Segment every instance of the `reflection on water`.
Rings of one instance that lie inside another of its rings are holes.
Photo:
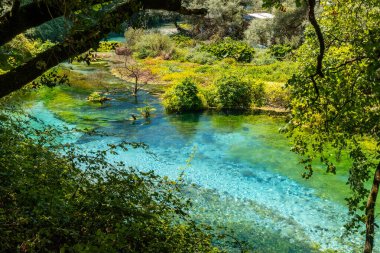
[[[300,176],[302,169],[297,162],[297,157],[289,151],[290,146],[287,139],[277,132],[282,123],[282,119],[264,116],[213,113],[173,115],[166,115],[159,100],[142,91],[137,102],[123,94],[113,94],[111,101],[100,107],[86,107],[78,108],[82,113],[99,115],[93,123],[99,130],[114,135],[107,137],[80,135],[75,140],[77,145],[88,150],[106,148],[106,144],[123,140],[130,141],[143,142],[149,145],[151,154],[141,150],[131,150],[116,156],[109,156],[110,160],[123,161],[142,170],[154,170],[161,175],[177,178],[182,170],[185,169],[185,179],[196,186],[187,190],[194,203],[192,214],[197,220],[233,228],[241,239],[248,241],[255,252],[318,252],[322,249],[334,249],[343,252],[357,252],[361,245],[361,238],[344,236],[343,226],[347,218],[347,211],[342,201],[347,191],[344,174],[336,176],[317,175],[309,181],[304,181]],[[46,109],[41,102],[31,108],[31,113],[50,123],[64,124]],[[140,116],[138,109],[146,105],[156,108],[150,121]],[[186,164],[189,157],[193,157],[190,165]],[[96,121],[107,121],[106,126]],[[136,120],[130,117],[137,114]]]

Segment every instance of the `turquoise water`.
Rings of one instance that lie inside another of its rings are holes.
[[[109,136],[89,136],[82,133],[76,133],[62,137],[62,141],[72,142],[85,151],[106,149],[108,144],[122,141],[143,142],[149,146],[149,150],[131,149],[116,156],[109,156],[110,161],[123,161],[127,164],[143,170],[154,170],[157,174],[175,179],[183,172],[186,182],[194,186],[187,188],[187,195],[193,202],[191,214],[196,220],[218,226],[223,226],[235,231],[237,237],[246,241],[252,252],[298,252],[320,252],[326,250],[333,250],[339,252],[361,252],[363,236],[345,235],[344,225],[348,218],[344,199],[347,195],[346,177],[347,172],[339,170],[337,176],[324,174],[321,167],[309,182],[301,178],[302,168],[298,163],[297,156],[290,151],[290,142],[278,130],[284,123],[284,119],[260,115],[246,115],[205,112],[195,114],[169,115],[165,113],[160,100],[146,92],[140,91],[137,101],[125,92],[119,92],[108,95],[113,99],[102,106],[84,106],[70,109],[74,114],[87,115],[85,125],[91,125],[99,131],[108,133]],[[42,101],[36,101],[29,110],[31,114],[51,125],[74,127],[47,109]],[[155,111],[150,119],[142,118],[138,109],[147,105],[154,107]],[[100,70],[72,65],[71,70],[88,75]],[[102,70],[105,78],[112,82],[116,81],[114,77],[106,75],[106,71]],[[76,97],[85,100],[87,95],[77,93]],[[341,167],[347,167],[347,163],[342,162]],[[60,111],[70,110],[61,106]],[[137,116],[137,120],[133,120],[131,115]],[[78,121],[84,121],[78,117]]]
[[[97,129],[113,135],[108,137],[88,136],[80,133],[70,137],[69,141],[86,150],[105,149],[108,143],[116,143],[124,140],[129,141],[143,142],[149,145],[149,152],[138,148],[109,158],[114,161],[123,161],[142,170],[154,170],[157,174],[175,179],[184,171],[186,181],[196,186],[188,192],[194,203],[193,216],[198,220],[229,227],[235,230],[240,239],[245,239],[258,252],[318,252],[317,248],[338,250],[342,252],[358,252],[362,238],[344,236],[343,226],[347,218],[345,205],[321,196],[324,190],[310,187],[301,180],[295,180],[295,174],[299,179],[302,170],[297,163],[297,157],[289,151],[289,141],[277,131],[283,122],[282,118],[273,118],[268,116],[238,115],[228,115],[221,113],[213,113],[174,115],[165,114],[159,100],[142,91],[137,101],[122,94],[113,94],[113,100],[103,107],[83,107],[87,114],[101,113],[102,117],[94,120],[94,125],[98,126],[97,121],[107,121],[108,125]],[[30,113],[50,124],[61,126],[67,124],[45,108],[41,101],[31,106]],[[140,115],[137,109],[148,104],[156,109],[151,119],[140,117],[135,121],[130,119],[131,114]],[[115,115],[126,115],[122,119],[115,120]]]

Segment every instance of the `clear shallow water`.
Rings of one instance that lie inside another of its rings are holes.
[[[213,113],[175,115],[166,115],[159,100],[145,92],[140,93],[137,101],[126,94],[112,94],[113,99],[101,107],[87,106],[79,107],[73,110],[89,116],[86,125],[92,125],[100,131],[113,135],[108,137],[90,136],[79,134],[67,136],[61,141],[73,142],[84,150],[105,149],[109,143],[122,141],[143,142],[149,145],[149,152],[140,149],[130,150],[117,156],[109,156],[110,161],[123,161],[142,170],[154,170],[157,174],[175,179],[184,171],[186,181],[196,186],[188,189],[188,196],[193,200],[194,206],[192,213],[195,219],[215,225],[226,226],[234,230],[239,238],[247,241],[255,252],[318,252],[329,249],[345,252],[361,252],[362,236],[345,236],[343,227],[347,219],[347,211],[343,199],[347,193],[344,172],[335,176],[318,173],[310,180],[306,181],[301,178],[302,168],[298,164],[296,155],[289,151],[290,147],[287,139],[277,131],[283,124],[283,119],[266,116],[238,115],[229,115]],[[30,109],[31,114],[50,124],[62,126],[67,124],[46,108],[42,102],[37,102]],[[138,109],[148,104],[156,109],[151,119],[147,120],[140,116],[136,121],[131,120],[131,114],[140,115]],[[73,70],[86,74],[91,74],[98,69],[85,69],[72,66]],[[115,81],[111,76],[109,81]]]
[[[80,147],[88,150],[106,148],[106,144],[123,140],[143,142],[150,146],[149,155],[142,149],[131,150],[116,157],[108,157],[115,161],[123,161],[142,170],[153,170],[160,175],[176,179],[181,171],[185,170],[185,180],[196,185],[197,190],[191,190],[190,195],[195,203],[194,216],[199,220],[232,227],[240,237],[252,243],[258,252],[319,252],[310,246],[317,245],[322,249],[334,249],[343,252],[358,252],[357,246],[360,246],[361,238],[343,236],[343,227],[347,211],[345,206],[329,199],[320,197],[322,189],[315,189],[290,178],[287,173],[300,175],[301,171],[295,155],[290,152],[288,143],[284,136],[276,132],[282,121],[268,116],[254,116],[211,114],[166,115],[158,100],[143,92],[139,98],[142,103],[135,103],[134,99],[129,99],[122,95],[115,95],[108,105],[100,108],[85,108],[89,114],[102,112],[103,117],[97,120],[108,121],[108,126],[97,129],[115,135],[111,137],[102,137],[81,135],[69,136]],[[39,102],[30,109],[31,113],[50,124],[61,125],[65,123],[58,119]],[[131,114],[139,115],[137,109],[147,103],[157,109],[150,120],[140,118],[135,121],[129,119]],[[124,119],[115,120],[114,115],[125,115]],[[193,156],[189,165],[186,160]],[[254,157],[248,160],[243,157]]]

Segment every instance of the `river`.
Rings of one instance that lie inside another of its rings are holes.
[[[318,173],[309,180],[302,179],[302,166],[298,164],[298,157],[290,151],[290,144],[288,139],[277,130],[286,122],[283,118],[262,115],[230,114],[219,112],[209,112],[177,115],[166,114],[159,98],[141,90],[137,101],[121,92],[110,95],[112,100],[101,106],[85,106],[75,109],[83,115],[97,115],[86,122],[87,126],[93,126],[99,131],[110,134],[109,136],[74,134],[61,141],[71,141],[80,148],[87,151],[105,149],[109,143],[117,143],[121,141],[142,142],[148,145],[149,149],[132,149],[117,156],[109,156],[110,161],[122,161],[141,170],[154,170],[157,174],[175,179],[183,172],[185,181],[192,186],[188,193],[194,204],[192,211],[194,219],[214,225],[220,225],[233,229],[238,237],[246,241],[257,252],[320,252],[324,250],[336,250],[340,252],[360,252],[362,236],[345,236],[344,224],[348,219],[344,198],[347,191],[345,171],[338,171],[338,175],[327,175],[316,165]],[[75,124],[69,124],[45,106],[43,100],[37,100],[27,109],[30,113],[48,124],[75,127]],[[132,120],[131,115],[139,115],[138,109],[147,105],[156,108],[149,120],[142,117]],[[340,166],[347,166],[347,161]],[[67,110],[62,106],[61,112]],[[70,67],[75,70],[75,66]]]

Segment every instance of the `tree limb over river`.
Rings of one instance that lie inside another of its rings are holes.
[[[107,1],[93,0],[95,1],[87,1],[78,5],[75,1],[67,2],[62,6],[55,1],[39,2],[35,2],[19,7],[17,11],[12,9],[4,14],[0,17],[0,46],[9,41],[20,33],[28,29],[42,24],[57,17],[64,16],[73,21],[73,26],[64,41],[46,50],[23,64],[0,76],[0,97],[3,97],[21,88],[41,75],[47,70],[63,61],[76,56],[85,52],[91,48],[96,47],[98,42],[119,25],[141,9],[158,9],[177,12],[186,15],[202,15],[206,14],[206,9],[187,9],[182,6],[180,0],[170,0],[162,1],[146,0],[116,1],[109,2]],[[89,13],[85,8],[92,8],[96,4],[104,6],[101,10]],[[93,22],[86,20],[91,18]],[[82,13],[88,14],[83,16]]]

